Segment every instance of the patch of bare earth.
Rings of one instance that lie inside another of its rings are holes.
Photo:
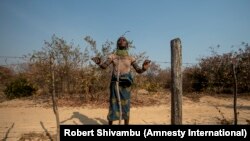
[[[24,98],[5,101],[0,102],[0,140],[5,139],[10,140],[50,140],[54,137],[56,129],[56,122],[51,106],[51,102],[50,98],[43,98],[39,99],[29,98]],[[183,96],[183,124],[203,124],[207,125],[216,124],[231,124],[233,120],[233,95],[228,95],[214,96],[194,93],[192,94]],[[170,124],[171,106],[170,108],[171,100],[169,91],[158,93],[146,93],[142,91],[133,93],[131,101],[131,110],[130,115],[131,117],[130,124]],[[107,123],[106,117],[108,112],[108,96],[97,100],[81,101],[81,98],[63,98],[59,99],[59,113],[61,124],[79,124],[77,125],[89,124],[102,125]],[[249,124],[250,114],[250,100],[249,96],[240,96],[239,94],[237,109],[238,107],[238,124]],[[226,119],[226,123],[222,121]],[[118,125],[118,122],[114,123]]]

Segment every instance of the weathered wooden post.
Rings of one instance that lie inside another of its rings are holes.
[[[182,124],[182,68],[182,51],[181,40],[178,38],[171,40],[171,124],[174,125],[178,125]]]

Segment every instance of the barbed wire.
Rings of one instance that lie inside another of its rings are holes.
[[[0,59],[3,58],[5,63],[3,64],[5,65],[1,64],[3,62],[0,62],[0,66],[10,66],[23,64],[26,62],[18,63],[13,63],[9,64],[7,63],[8,59],[27,59],[36,58],[40,58],[42,57],[30,56],[0,56]],[[168,61],[152,60],[152,62],[159,64],[172,64],[170,63],[172,62]],[[182,62],[182,65],[186,65],[182,67],[189,66],[198,65],[199,63],[200,62],[195,63],[189,62]],[[217,60],[219,61],[214,61],[220,63],[221,63],[220,66],[224,66],[226,65],[222,63],[226,63],[225,62],[224,60]],[[248,66],[249,65],[250,65],[250,63],[248,64],[244,64]],[[44,59],[48,59],[46,58],[41,58]]]
[[[217,85],[219,87],[223,85],[231,85],[234,83],[232,82],[217,82],[219,81],[215,82],[188,82],[182,81],[182,84],[185,85],[196,85],[196,84],[209,86],[213,85]],[[9,64],[6,63],[5,65],[0,64],[1,67],[11,67],[15,69],[19,69],[18,67],[22,65],[29,65],[30,62],[24,62],[26,61],[22,62],[21,62]],[[23,57],[19,56],[0,56],[0,60],[1,58],[5,59],[5,62],[7,62],[6,59],[22,59],[31,58],[31,56],[21,56]],[[172,62],[168,61],[153,60],[151,61],[159,64],[167,64],[171,65],[171,63]],[[190,66],[194,65],[198,65],[200,63],[183,62],[185,63],[181,63],[185,65],[190,65]],[[170,82],[165,82],[166,85],[170,85],[172,83]],[[223,62],[220,60],[218,61],[216,62]],[[223,66],[222,64],[224,63],[221,63],[221,66]],[[33,57],[36,58],[40,58],[38,57]],[[186,66],[181,66],[184,67]],[[224,66],[226,66],[225,64]]]
[[[0,58],[13,58],[17,59],[24,58],[29,58],[26,56],[21,56],[23,57],[17,56],[0,56]]]
[[[171,64],[171,62],[165,61],[154,61],[154,60],[152,61],[156,63],[167,64]],[[189,63],[185,62],[181,64],[192,65],[196,65],[198,63]]]

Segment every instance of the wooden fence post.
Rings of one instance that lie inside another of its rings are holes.
[[[174,125],[181,125],[182,123],[182,68],[181,70],[182,64],[182,51],[181,40],[178,38],[171,40],[171,124]]]

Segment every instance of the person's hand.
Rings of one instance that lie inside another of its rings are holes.
[[[143,64],[143,69],[147,70],[150,66],[151,60],[145,60]]]
[[[102,62],[101,61],[100,57],[92,57],[94,58],[90,58],[98,65]]]

